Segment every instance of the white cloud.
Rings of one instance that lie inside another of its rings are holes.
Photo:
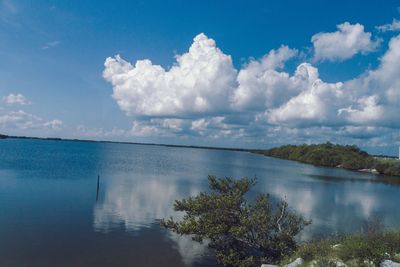
[[[400,77],[399,73],[400,67],[400,35],[390,40],[388,49],[381,59],[381,63],[377,69],[366,72],[364,75],[345,83],[345,87],[347,91],[353,92],[354,96],[351,105],[343,111],[348,114],[349,121],[361,125],[370,125],[392,127],[400,127],[400,122],[397,115],[400,114]]]
[[[191,121],[191,129],[195,131],[199,131],[201,132],[206,130],[210,128],[217,128],[228,129],[228,128],[227,124],[224,123],[225,117],[221,116],[217,116],[219,117],[205,118],[203,118]]]
[[[194,135],[199,134],[197,135],[205,136],[211,139],[227,138],[236,139],[244,137],[245,133],[245,129],[244,129],[238,125],[233,124],[226,121],[226,117],[222,116],[217,116],[215,117],[203,118],[192,121],[190,129]]]
[[[184,131],[184,129],[188,127],[188,121],[180,119],[169,118],[165,119],[161,119],[155,118],[157,119],[152,119],[148,121],[146,120],[135,120],[132,125],[132,128],[126,133],[131,136],[140,136],[144,137],[149,136],[161,136],[165,137],[168,136],[175,135]]]
[[[379,66],[375,69],[365,71],[362,75],[351,80],[333,83],[324,81],[319,74],[318,68],[306,62],[299,64],[293,74],[285,70],[285,63],[294,58],[298,58],[299,52],[286,46],[271,51],[260,59],[252,59],[238,71],[234,69],[231,58],[216,47],[215,42],[201,33],[194,40],[189,52],[177,57],[177,63],[168,70],[153,64],[148,60],[137,61],[134,66],[118,57],[106,59],[104,77],[113,84],[113,95],[122,110],[135,118],[131,128],[123,131],[124,136],[144,137],[149,136],[201,136],[209,139],[231,139],[246,140],[251,137],[258,143],[273,138],[291,143],[296,136],[301,140],[309,140],[311,135],[333,136],[336,131],[341,138],[365,138],[369,136],[375,143],[382,143],[378,133],[385,132],[385,138],[389,138],[388,129],[400,127],[398,116],[400,112],[400,36],[391,39],[386,53],[381,57]],[[378,42],[371,40],[371,34],[365,32],[362,25],[345,23],[338,26],[339,32],[318,34],[313,37],[315,44],[330,40],[340,48],[342,54],[335,50],[330,54],[320,54],[324,49],[316,51],[315,57],[319,59],[344,59],[358,53],[364,53],[374,50]],[[285,139],[284,135],[291,137]],[[339,41],[334,38],[344,39]]]
[[[27,130],[44,130],[46,131],[59,130],[63,127],[63,123],[60,119],[46,120],[33,114],[26,112],[22,110],[10,110],[0,107],[0,130],[7,132],[20,134]],[[10,94],[2,98],[3,102],[9,105],[30,105],[31,103],[26,97],[19,93],[17,94]]]
[[[64,123],[60,120],[56,119],[55,120],[47,121],[43,123],[43,127],[55,130],[57,130],[61,129],[61,128],[63,124]]]
[[[98,138],[129,137],[143,137],[156,136],[161,137],[172,136],[183,131],[190,126],[188,120],[176,119],[163,119],[155,118],[150,120],[134,120],[132,124],[131,128],[127,129],[115,128],[109,130],[102,128],[90,128],[83,125],[80,125],[76,128],[75,135],[93,138]]]
[[[334,125],[338,123],[337,108],[344,104],[347,99],[346,99],[342,90],[343,83],[336,83],[334,84],[326,83],[319,79],[315,79],[309,88],[307,88],[298,95],[292,98],[279,108],[267,111],[267,115],[269,122],[276,124],[283,123],[287,123],[293,126],[300,126],[307,125],[305,126],[318,125]],[[313,68],[310,64],[308,68]]]
[[[26,97],[19,93],[17,94],[10,94],[7,96],[3,97],[3,102],[10,105],[27,105],[31,104],[31,103]]]
[[[229,106],[228,99],[235,86],[236,73],[230,56],[224,54],[217,48],[214,40],[209,38],[203,34],[199,34],[194,38],[193,43],[187,53],[176,56],[176,62],[168,71],[159,65],[155,65],[149,60],[138,60],[134,66],[119,56],[106,58],[103,77],[113,85],[113,96],[122,110],[132,116],[177,116],[184,117],[199,114],[209,114],[226,111]]]
[[[252,60],[249,64],[239,71],[237,79],[239,86],[234,92],[232,102],[233,108],[241,110],[245,109],[258,110],[267,107],[273,107],[280,104],[292,95],[298,92],[299,83],[301,83],[301,79],[294,82],[290,81],[289,74],[285,72],[279,72],[275,69],[283,68],[286,61],[297,55],[297,51],[286,46],[283,46],[277,50],[272,50],[262,58],[259,60]],[[302,73],[297,74],[302,75]]]
[[[338,31],[326,33],[324,32],[315,34],[311,40],[314,47],[314,58],[317,62],[318,60],[341,61],[350,58],[359,53],[365,54],[375,50],[380,43],[380,40],[371,40],[371,33],[364,31],[364,26],[358,23],[352,24],[345,22],[345,23],[337,25]]]
[[[245,68],[240,71],[238,76],[239,86],[235,92],[233,105],[241,109],[252,110],[259,110],[257,111],[278,107],[288,101],[292,97],[297,95],[306,88],[310,87],[314,81],[318,78],[318,70],[307,63],[303,63],[298,66],[293,77],[283,71],[279,71],[272,69],[263,70],[262,68],[253,68],[251,69]]]
[[[376,27],[376,29],[382,32],[395,31],[399,31],[400,29],[400,20],[398,20],[394,18],[392,22],[392,23],[379,26]]]
[[[379,99],[378,95],[374,95],[370,96],[366,96],[356,101],[357,106],[359,106],[358,110],[351,107],[347,108],[339,109],[339,114],[347,113],[349,121],[353,122],[357,124],[363,124],[363,122],[374,121],[378,122],[380,118],[384,115],[384,111],[382,107],[378,105],[378,99]]]
[[[95,138],[102,137],[100,138],[109,137],[121,137],[126,135],[126,130],[117,128],[114,128],[110,130],[102,129],[104,128],[89,128],[83,125],[78,125],[75,132],[75,135],[79,137],[88,137]]]
[[[160,125],[154,125],[152,121],[151,120],[149,124],[147,121],[134,121],[132,125],[132,127],[130,131],[131,135],[136,136],[151,136],[160,135],[161,130],[162,131],[159,126]]]
[[[116,140],[127,139],[134,137],[144,141],[149,142],[153,139],[142,139],[147,137],[160,138],[173,138],[177,136],[186,138],[189,137],[202,136],[209,140],[215,140],[224,137],[232,139],[240,138],[245,136],[245,129],[238,125],[226,122],[226,118],[223,116],[217,116],[215,117],[208,117],[197,119],[193,119],[153,118],[149,120],[133,120],[131,128],[125,128],[127,129],[115,128],[109,130],[102,128],[89,128],[82,125],[78,126],[74,134],[75,136],[99,139],[100,138],[112,139],[119,138]]]
[[[44,129],[57,130],[61,128],[64,123],[60,120],[56,120],[58,119],[47,121],[42,118],[32,114],[26,112],[21,110],[17,111],[7,111],[3,109],[0,109],[0,129],[5,130],[11,130],[15,129],[19,130],[36,129]]]
[[[382,58],[380,66],[375,70],[368,71],[359,77],[352,80],[336,83],[327,83],[318,78],[318,70],[308,64],[308,68],[314,68],[315,79],[310,81],[311,86],[307,87],[303,87],[301,93],[293,97],[283,105],[276,109],[267,110],[266,114],[269,122],[276,124],[282,123],[293,126],[311,126],[320,125],[324,126],[345,125],[382,126],[391,127],[399,127],[400,123],[398,119],[398,114],[400,114],[400,78],[399,74],[400,64],[400,36],[391,39],[389,43],[389,48]]]

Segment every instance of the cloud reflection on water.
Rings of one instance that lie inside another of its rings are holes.
[[[298,182],[288,181],[272,181],[264,185],[265,190],[270,192],[274,198],[284,198],[292,208],[308,219],[312,219],[312,225],[307,227],[300,235],[300,240],[306,240],[315,236],[329,234],[361,231],[364,222],[378,213],[384,225],[388,228],[396,227],[400,216],[392,213],[397,209],[396,204],[393,200],[396,196],[397,187],[372,182],[358,181],[360,182],[348,181],[343,178],[341,184],[337,182],[316,183],[311,180]],[[335,183],[335,187],[331,184]]]
[[[102,202],[96,205],[94,211],[94,229],[99,232],[108,233],[123,227],[125,231],[137,234],[144,227],[148,228],[158,224],[158,219],[172,217],[178,218],[182,215],[173,210],[173,204],[176,199],[181,199],[189,195],[195,195],[200,192],[199,188],[193,183],[185,183],[186,186],[179,186],[179,181],[172,181],[166,178],[164,179],[150,178],[146,179],[114,178],[109,180],[106,187],[106,191]],[[202,256],[206,250],[206,246],[192,241],[190,237],[182,236],[168,232],[165,237],[173,242],[173,246],[180,254],[184,263],[190,266],[194,261]]]

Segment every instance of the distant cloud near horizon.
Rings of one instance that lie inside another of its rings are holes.
[[[0,108],[0,129],[3,130],[13,130],[11,131],[18,130],[37,129],[58,130],[62,127],[63,123],[61,120],[56,119],[47,121],[42,118],[32,114],[26,112],[21,110],[15,111],[7,111]]]
[[[286,62],[293,59],[300,60],[299,51],[284,45],[269,52],[260,59],[252,59],[238,70],[233,66],[231,56],[223,53],[217,46],[214,40],[201,33],[195,37],[189,51],[176,57],[176,62],[169,70],[154,64],[148,59],[138,60],[134,65],[118,56],[106,58],[103,77],[113,85],[113,96],[122,111],[134,118],[133,127],[123,133],[132,136],[199,135],[214,138],[256,138],[260,136],[279,139],[283,133],[287,136],[294,134],[299,135],[302,130],[304,137],[312,133],[322,132],[363,139],[366,133],[372,138],[379,139],[379,132],[389,133],[385,129],[400,129],[398,117],[400,113],[400,35],[391,39],[387,50],[380,60],[379,66],[373,70],[367,70],[361,75],[350,80],[332,83],[323,81],[319,73],[318,67],[308,62],[301,62],[292,74],[284,70]],[[360,24],[350,24],[346,22],[337,26],[339,31],[331,33],[317,33],[312,39],[315,49],[314,59],[318,61],[327,60],[331,61],[348,59],[358,53],[365,54],[375,50],[381,41],[372,39],[372,34],[364,31],[364,26]]]
[[[63,121],[56,119],[50,120],[46,120],[38,116],[25,111],[21,110],[21,106],[31,105],[32,104],[23,94],[18,93],[16,94],[10,94],[2,98],[3,102],[8,106],[6,107],[0,107],[0,127],[1,133],[16,134],[21,134],[25,135],[23,131],[30,130],[45,130],[52,131],[61,129],[63,125]],[[19,108],[16,110],[8,110],[17,107]]]

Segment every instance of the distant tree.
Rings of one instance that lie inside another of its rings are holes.
[[[218,178],[209,175],[208,179],[211,193],[202,192],[197,196],[181,200],[176,200],[174,207],[176,211],[184,212],[183,220],[179,221],[172,219],[162,220],[161,225],[181,235],[191,235],[193,240],[200,242],[207,240],[208,246],[214,250],[218,262],[224,265],[246,267],[268,262],[278,262],[283,256],[293,252],[296,247],[295,237],[304,227],[310,223],[289,209],[286,201],[281,201],[273,206],[267,193],[258,195],[252,204],[247,202],[245,195],[256,182],[255,179],[244,178],[237,180],[230,178]]]

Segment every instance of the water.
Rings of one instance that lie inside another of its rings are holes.
[[[172,209],[173,201],[207,190],[207,175],[241,177],[246,176],[258,178],[258,183],[251,193],[266,192],[276,199],[285,198],[289,205],[314,222],[298,238],[305,241],[316,235],[360,231],[364,220],[373,215],[378,215],[387,228],[400,227],[399,178],[378,178],[373,175],[348,171],[340,169],[324,168],[242,152],[120,144],[7,139],[0,141],[0,266],[202,266],[215,266],[211,251],[187,238],[175,235],[159,227],[158,219],[175,215]],[[100,177],[99,199],[96,203],[96,186],[98,173]]]

